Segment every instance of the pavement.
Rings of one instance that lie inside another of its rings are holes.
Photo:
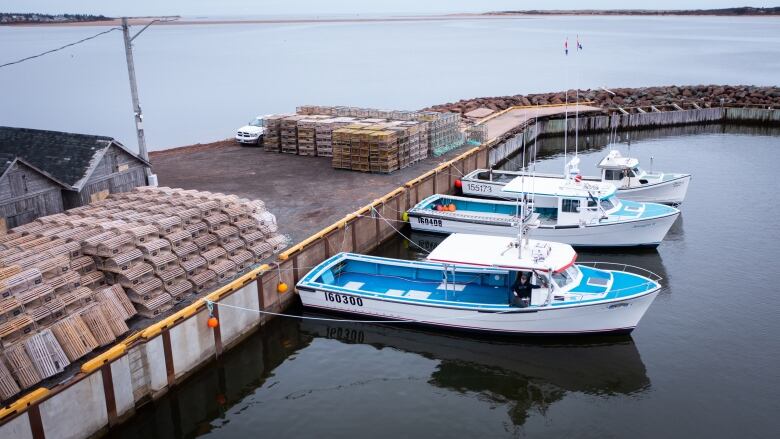
[[[584,105],[579,105],[569,104],[568,106],[564,105],[541,107],[531,107],[514,109],[493,118],[484,123],[488,131],[488,139],[492,139],[500,136],[523,124],[527,121],[536,117],[565,114],[567,110],[570,115],[574,114],[578,111],[582,113],[598,111],[602,111],[601,107],[596,107]]]
[[[326,157],[313,157],[267,152],[259,148],[224,144],[214,148],[183,149],[179,152],[152,155],[151,162],[160,186],[175,187],[230,194],[264,201],[268,210],[276,216],[280,232],[291,237],[291,243],[296,243],[416,177],[467,150],[470,146],[460,147],[438,158],[431,157],[407,168],[388,174],[376,174],[345,170],[338,170],[331,167],[331,159]]]

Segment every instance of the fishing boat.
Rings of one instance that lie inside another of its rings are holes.
[[[564,243],[580,247],[657,247],[681,212],[677,208],[661,204],[629,201],[617,198],[615,186],[608,183],[579,181],[575,179],[562,179],[550,177],[521,177],[514,178],[501,189],[512,201],[435,194],[423,200],[406,213],[413,230],[440,233],[469,233],[504,236],[516,236],[518,223],[531,212],[538,213],[539,225],[530,232],[533,238]],[[527,206],[521,200],[528,201]]]
[[[660,276],[637,267],[609,263],[575,264],[577,254],[570,245],[529,239],[525,230],[520,238],[464,234],[454,234],[445,239],[424,261],[410,261],[348,253],[339,253],[316,266],[297,283],[297,290],[304,306],[310,308],[355,314],[368,319],[390,320],[448,328],[511,334],[553,334],[624,333],[632,331],[638,324],[660,290]],[[538,288],[532,290],[530,301],[525,307],[514,306],[512,298],[512,286],[521,273],[530,274]]]
[[[614,184],[617,188],[617,195],[624,200],[679,205],[684,201],[691,178],[691,174],[655,172],[649,172],[639,167],[639,160],[631,157],[623,157],[618,150],[612,150],[596,165],[601,171],[601,176],[580,176],[580,180],[591,183],[600,182]],[[514,198],[513,194],[506,193],[503,189],[507,183],[520,176],[536,176],[548,178],[567,179],[574,173],[578,175],[579,158],[575,157],[566,166],[567,174],[532,173],[527,171],[513,171],[478,169],[464,176],[460,182],[463,195],[493,198]]]

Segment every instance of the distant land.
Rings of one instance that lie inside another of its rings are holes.
[[[105,21],[113,19],[102,15],[78,14],[55,14],[57,15],[34,13],[0,13],[0,24],[44,23],[77,23],[82,22]]]
[[[238,18],[214,18],[204,17],[195,19],[178,16],[158,16],[127,17],[130,25],[144,25],[156,20],[162,25],[248,24],[314,23],[379,22],[449,21],[455,20],[498,19],[515,19],[533,16],[577,15],[582,16],[619,16],[624,15],[647,16],[780,16],[780,7],[755,8],[751,7],[737,7],[735,8],[686,10],[617,9],[609,10],[579,9],[575,10],[535,10],[497,11],[481,13],[459,13],[439,15],[425,15],[362,17],[358,14],[335,17],[305,16],[281,18],[260,18],[256,17]],[[4,13],[0,13],[0,25],[15,25],[92,26],[117,26],[121,19],[102,15],[78,14]]]
[[[780,7],[769,7],[765,8],[747,7],[736,7],[732,8],[712,9],[678,10],[625,9],[607,10],[580,9],[574,10],[532,10],[510,11],[497,11],[485,13],[484,15],[596,15],[627,15],[650,16],[762,16],[775,16],[780,15]]]

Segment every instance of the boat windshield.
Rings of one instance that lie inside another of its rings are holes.
[[[637,166],[633,168],[633,170],[634,174],[638,176],[642,174],[644,172]]]
[[[552,274],[552,278],[558,286],[558,287],[562,289],[568,286],[578,278],[579,271],[576,266],[572,265],[565,270],[561,272],[556,272]]]
[[[609,198],[600,200],[601,208],[606,212],[614,208],[615,204],[612,200],[612,198]]]

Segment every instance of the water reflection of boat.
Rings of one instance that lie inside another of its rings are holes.
[[[569,392],[578,392],[593,395],[633,395],[649,390],[650,382],[636,346],[630,337],[591,337],[575,340],[550,340],[543,342],[536,340],[531,343],[464,336],[387,324],[359,324],[306,320],[301,322],[301,331],[307,335],[337,340],[345,343],[370,345],[378,349],[391,348],[420,355],[441,361],[436,371],[430,376],[429,384],[459,392],[473,392],[509,407],[509,416],[516,425],[524,424],[531,410],[544,412],[552,403],[560,400]]]

